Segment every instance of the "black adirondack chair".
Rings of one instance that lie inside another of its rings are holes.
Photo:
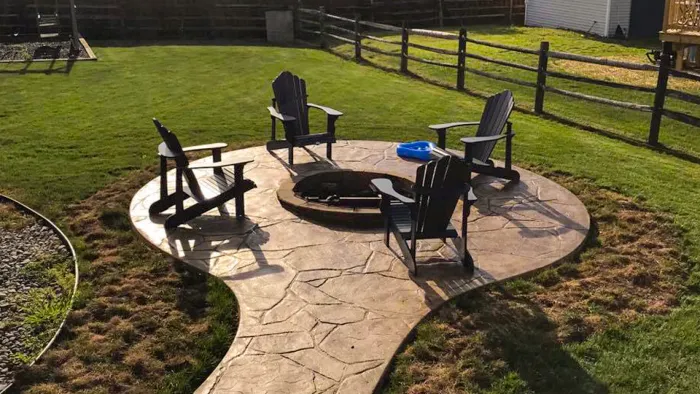
[[[517,182],[520,178],[519,173],[512,169],[512,140],[515,135],[512,130],[512,123],[508,120],[514,106],[513,94],[509,89],[488,98],[480,122],[458,122],[432,125],[428,127],[438,133],[438,147],[445,149],[446,145],[446,131],[455,127],[470,126],[478,126],[476,136],[460,139],[465,146],[464,160],[471,166],[471,172],[488,175]],[[505,167],[496,167],[490,157],[498,141],[504,139],[506,143],[505,156]],[[501,133],[506,130],[505,134]]]
[[[183,148],[175,134],[154,118],[153,121],[164,142],[159,145],[158,150],[161,160],[161,199],[149,206],[149,214],[153,215],[161,213],[174,205],[177,211],[165,220],[165,229],[171,229],[199,216],[214,208],[218,208],[222,215],[229,215],[223,203],[235,198],[236,217],[240,219],[245,216],[244,193],[257,187],[254,182],[243,177],[244,166],[254,160],[241,160],[221,161],[221,149],[227,145],[220,143]],[[214,163],[190,164],[186,152],[212,150]],[[168,195],[167,172],[167,163],[170,159],[174,160],[176,165],[176,189],[174,193]],[[213,174],[197,178],[192,170],[213,169]],[[184,201],[191,197],[197,202],[188,208],[184,208]],[[224,169],[228,167],[233,167],[233,172]]]
[[[407,197],[394,189],[391,180],[383,178],[371,180],[372,188],[381,195],[381,211],[385,219],[385,244],[389,246],[389,234],[393,233],[402,252],[404,262],[413,274],[418,275],[418,269],[416,263],[416,249],[418,240],[427,239],[437,239],[458,238],[459,235],[451,223],[451,218],[459,199],[463,198],[462,226],[461,233],[464,248],[463,265],[473,271],[474,262],[467,248],[467,226],[470,207],[477,201],[468,182],[469,169],[462,160],[445,152],[444,156],[421,166],[417,169],[416,178],[411,197]]]
[[[268,107],[272,122],[271,135],[271,140],[267,145],[268,150],[288,148],[288,158],[289,166],[293,165],[293,148],[325,143],[327,159],[332,159],[332,144],[336,142],[335,131],[336,120],[344,114],[331,108],[307,102],[307,93],[305,81],[285,70],[274,80],[272,85],[275,96],[272,100],[272,106]],[[311,134],[309,127],[309,111],[311,107],[327,113],[327,128],[325,133]],[[282,122],[285,132],[285,141],[276,141],[276,124],[278,120]]]

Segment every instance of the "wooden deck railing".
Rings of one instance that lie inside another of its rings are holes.
[[[666,7],[663,31],[676,30],[687,32],[696,32],[700,35],[700,0],[666,0]]]

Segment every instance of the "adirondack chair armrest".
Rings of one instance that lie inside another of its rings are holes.
[[[278,112],[276,108],[269,106],[267,108],[272,118],[275,118],[283,122],[287,122],[294,121],[297,119],[295,117],[287,115],[284,115]]]
[[[307,107],[312,108],[318,109],[324,111],[328,116],[337,117],[343,116],[343,113],[332,108],[319,105],[311,103],[307,103]]]
[[[221,168],[233,166],[243,166],[254,161],[253,159],[234,159],[232,160],[223,161],[219,162],[215,162],[196,164],[191,164],[185,168],[192,170],[198,169]]]
[[[198,146],[183,147],[183,151],[186,152],[192,152],[208,150],[225,149],[228,145],[225,143],[211,143],[213,144],[197,145]]]
[[[479,122],[470,121],[466,122],[456,122],[440,124],[436,124],[428,126],[431,130],[436,131],[446,130],[457,127],[470,126],[477,126],[481,123]]]
[[[460,141],[466,145],[474,145],[484,143],[491,142],[514,136],[514,134],[500,134],[500,135],[480,137],[470,137],[462,138]]]
[[[390,179],[382,178],[378,178],[371,181],[371,188],[375,191],[382,195],[382,197],[387,197],[395,199],[405,204],[410,205],[415,204],[414,200],[403,195],[398,192],[394,189],[392,181]]]
[[[452,122],[454,123],[449,123],[430,125],[429,128],[437,133],[438,138],[437,145],[439,148],[446,149],[446,136],[447,130],[457,127],[470,126],[478,126],[481,122]]]

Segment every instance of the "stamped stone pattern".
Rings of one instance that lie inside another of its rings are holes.
[[[286,150],[278,155],[257,147],[225,153],[224,160],[247,157],[255,159],[246,169],[245,175],[259,186],[246,194],[246,221],[220,216],[217,209],[167,234],[163,227],[165,216],[148,217],[148,206],[158,198],[159,178],[154,179],[136,194],[131,205],[131,218],[138,231],[155,246],[177,258],[223,279],[236,294],[240,307],[240,322],[235,341],[218,367],[196,392],[201,393],[372,393],[402,341],[426,314],[451,298],[478,287],[548,266],[577,251],[591,228],[589,215],[582,203],[566,189],[533,173],[521,169],[521,182],[514,184],[488,177],[475,177],[473,186],[478,199],[469,218],[469,247],[478,270],[470,277],[460,265],[459,242],[426,241],[419,243],[418,260],[421,265],[420,277],[412,278],[397,256],[398,245],[384,246],[382,229],[360,231],[317,224],[300,219],[280,206],[275,192],[281,183],[320,170],[337,168],[381,172],[413,179],[418,163],[397,158],[394,143],[375,141],[339,141],[334,148],[334,161],[324,159],[325,146],[296,150],[294,167],[286,165]],[[452,221],[459,228],[461,210],[459,206]],[[228,212],[236,212],[232,202]]]

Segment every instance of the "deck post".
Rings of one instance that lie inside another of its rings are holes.
[[[78,31],[77,23],[76,6],[74,0],[70,0],[69,5],[70,9],[71,27],[72,31],[71,44],[71,54],[78,55],[80,51],[80,47],[81,47],[79,39],[80,39],[80,35]]]
[[[400,70],[403,74],[408,72],[408,52],[409,44],[409,31],[406,25],[405,21],[403,22],[402,31],[401,54],[401,59]]]
[[[327,48],[327,43],[325,35],[326,33],[325,19],[326,19],[325,7],[320,5],[319,10],[319,18],[320,46],[323,50]]]
[[[465,86],[465,75],[466,59],[466,55],[467,33],[466,28],[462,27],[459,32],[458,54],[457,73],[457,79],[456,86],[457,90],[464,90]]]
[[[362,58],[361,51],[361,39],[362,39],[360,31],[360,15],[358,12],[355,16],[354,28],[355,54],[355,61],[360,62]]]
[[[543,41],[540,46],[539,56],[538,71],[536,92],[534,109],[536,114],[542,114],[543,112],[546,83],[548,60],[549,42]]]
[[[671,42],[664,42],[661,55],[656,88],[648,139],[648,145],[658,145],[659,133],[662,119],[670,67],[670,59],[673,48]]]

